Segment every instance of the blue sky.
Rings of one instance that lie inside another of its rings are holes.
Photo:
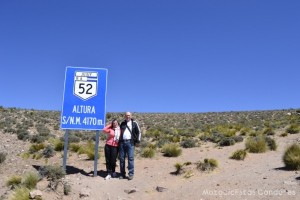
[[[1,83],[0,106],[11,107],[48,110],[61,110],[62,105],[65,71],[67,66],[102,68],[108,68],[106,112],[212,112],[300,108],[299,76],[300,72],[300,1],[296,0],[285,1],[271,0],[124,0],[71,0],[67,1],[59,0],[0,0],[0,51]]]

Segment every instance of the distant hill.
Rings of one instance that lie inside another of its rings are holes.
[[[288,109],[284,110],[249,111],[237,112],[218,112],[196,113],[133,113],[133,117],[138,121],[143,131],[157,129],[163,132],[168,132],[175,129],[197,130],[201,132],[211,131],[221,126],[232,128],[241,129],[242,127],[250,129],[259,130],[263,129],[265,127],[271,127],[274,129],[284,128],[292,123],[299,123],[300,109]],[[6,108],[0,107],[0,130],[5,133],[17,134],[19,138],[24,140],[28,139],[34,135],[48,136],[49,135],[61,137],[65,132],[60,129],[60,111],[45,111],[29,109]],[[124,113],[116,113],[108,112],[107,115],[106,123],[109,123],[114,117],[120,121],[123,120]],[[90,132],[88,131],[73,131],[80,135],[80,132]]]

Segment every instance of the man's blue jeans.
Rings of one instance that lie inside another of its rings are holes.
[[[120,171],[122,176],[124,176],[126,175],[125,168],[125,163],[126,155],[128,158],[128,166],[129,176],[133,176],[134,174],[134,145],[130,140],[128,141],[121,141],[119,144],[119,151],[120,167]]]

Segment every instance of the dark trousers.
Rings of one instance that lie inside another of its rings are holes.
[[[112,173],[115,172],[116,165],[116,161],[118,154],[118,147],[116,147],[109,145],[106,144],[105,147],[105,154],[106,164],[106,168],[108,173]]]

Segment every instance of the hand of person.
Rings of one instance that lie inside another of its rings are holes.
[[[141,144],[137,143],[136,142],[135,147],[139,147],[140,145]]]

